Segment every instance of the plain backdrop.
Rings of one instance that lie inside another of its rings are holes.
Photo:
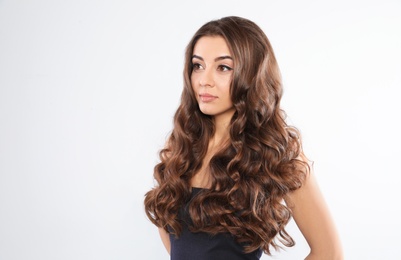
[[[253,20],[265,31],[273,46],[283,76],[284,90],[282,105],[288,115],[288,121],[302,130],[305,152],[315,163],[315,173],[341,236],[346,259],[401,259],[400,235],[401,229],[400,188],[401,36],[401,0],[356,1],[348,0],[326,1],[146,1],[98,0],[46,1],[0,0],[0,260],[49,259],[169,259],[156,230],[146,217],[143,208],[144,195],[154,184],[152,174],[158,155],[172,127],[172,119],[181,95],[184,50],[191,37],[200,26],[208,21],[230,15],[240,16]],[[271,259],[303,259],[308,253],[307,244],[292,221],[287,228],[297,243],[295,247],[276,252]]]

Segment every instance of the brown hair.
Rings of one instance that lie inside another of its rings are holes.
[[[285,121],[285,113],[280,107],[282,92],[281,75],[270,43],[263,31],[254,22],[238,17],[227,17],[204,24],[195,34],[187,46],[185,58],[184,77],[184,86],[180,104],[174,116],[174,127],[166,145],[160,152],[160,162],[154,167],[154,177],[159,185],[146,193],[145,202],[146,214],[155,225],[180,236],[181,226],[176,217],[180,208],[190,197],[191,191],[189,181],[202,165],[202,161],[206,153],[209,139],[213,136],[215,128],[211,117],[202,113],[199,109],[191,84],[192,62],[193,49],[198,40],[204,36],[222,36],[230,49],[234,62],[234,71],[231,86],[231,98],[236,111],[231,119],[229,144],[217,153],[210,161],[209,168],[212,179],[211,189],[203,191],[190,202],[189,211],[193,224],[190,228],[193,232],[203,231],[213,234],[224,232],[231,233],[239,243],[245,243],[244,252],[250,252],[259,248],[263,249],[265,253],[270,254],[270,245],[275,249],[280,247],[275,238],[286,246],[294,246],[294,241],[285,230],[285,226],[292,216],[291,211],[283,202],[291,191],[301,187],[308,169],[307,163],[298,159],[302,152],[299,132],[296,128],[288,126]]]

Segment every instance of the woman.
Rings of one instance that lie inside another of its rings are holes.
[[[339,239],[308,162],[302,151],[299,131],[286,124],[284,111],[280,108],[282,86],[279,69],[271,46],[265,34],[255,23],[241,17],[226,17],[205,24],[195,34],[186,49],[184,74],[184,86],[180,104],[174,118],[174,127],[165,147],[160,153],[160,163],[155,166],[154,175],[158,185],[146,194],[145,209],[150,220],[158,227],[162,240],[172,259],[259,259],[263,251],[270,255],[272,249],[278,249],[281,245],[294,246],[294,241],[284,228],[292,216],[312,249],[306,259],[343,259]]]

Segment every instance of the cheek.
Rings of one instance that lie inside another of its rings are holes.
[[[193,73],[190,78],[190,82],[193,90],[194,89],[195,90],[197,86],[196,84],[197,80],[195,75]]]
[[[219,85],[221,90],[225,95],[229,95],[230,96],[231,79],[232,78],[223,78],[218,82],[218,86]]]
[[[227,99],[227,103],[228,102],[232,105],[233,105],[231,95],[231,81],[229,81],[226,86],[225,89],[225,95]]]

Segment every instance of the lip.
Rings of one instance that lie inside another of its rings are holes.
[[[211,102],[218,98],[219,97],[206,93],[203,93],[199,94],[199,97],[202,102]]]

